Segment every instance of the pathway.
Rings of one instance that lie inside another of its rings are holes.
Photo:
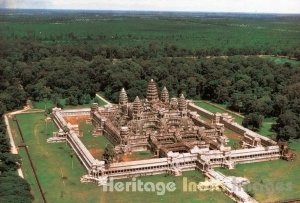
[[[4,116],[6,127],[7,125],[7,133],[9,137],[10,141],[11,149],[11,153],[14,154],[18,154],[18,151],[14,141],[10,125],[9,124],[8,115],[9,117],[12,115],[8,114],[5,114]],[[21,168],[19,168],[17,169],[18,175],[22,178],[24,178],[23,172],[22,172]]]
[[[97,93],[96,96],[97,97],[103,101],[108,104],[112,104],[100,95]]]
[[[18,148],[16,147],[12,132],[11,127],[9,123],[9,118],[10,118],[14,115],[24,113],[31,113],[44,112],[44,110],[36,110],[28,112],[25,112],[31,109],[30,108],[29,106],[25,106],[24,109],[15,111],[14,112],[6,113],[4,116],[5,126],[6,124],[7,129],[7,133],[9,137],[11,148],[11,153],[14,154],[18,154]],[[22,178],[24,178],[24,175],[21,168],[19,168],[18,170],[17,168],[18,175]]]

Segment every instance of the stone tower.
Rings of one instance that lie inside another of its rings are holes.
[[[169,93],[166,87],[164,87],[161,93],[161,98],[160,98],[162,102],[166,104],[167,103],[169,103]]]
[[[122,105],[127,105],[128,103],[128,99],[127,94],[124,88],[122,88],[122,89],[119,96],[119,105],[124,106]]]
[[[156,88],[156,83],[152,80],[154,79],[151,79],[148,85],[147,92],[147,99],[149,102],[150,103],[154,103],[158,101],[159,100],[157,86]]]
[[[122,88],[122,89],[119,96],[119,108],[120,108],[122,113],[127,116],[128,114],[128,99],[127,94],[124,88]]]
[[[122,144],[127,145],[127,141],[129,134],[129,128],[126,126],[124,126],[120,128],[120,135],[122,140],[121,141]]]
[[[179,109],[179,111],[181,111],[182,116],[187,116],[187,103],[183,94],[182,93],[179,99],[178,105]]]
[[[170,108],[173,110],[177,110],[178,106],[178,102],[177,98],[173,98],[175,97],[171,98],[170,103]]]
[[[141,115],[142,109],[142,105],[140,100],[138,96],[137,96],[134,101],[132,105],[133,105],[132,108],[133,114],[133,118],[135,119],[139,119]]]

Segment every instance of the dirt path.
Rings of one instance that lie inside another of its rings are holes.
[[[18,154],[18,151],[14,141],[10,125],[9,124],[8,116],[6,113],[4,116],[6,127],[7,125],[7,133],[9,137],[10,141],[11,149],[11,153],[14,154]],[[24,178],[23,172],[22,172],[21,168],[19,168],[17,169],[18,175],[22,178]]]
[[[11,127],[9,123],[9,118],[10,118],[15,115],[23,113],[32,113],[43,112],[45,111],[35,110],[31,112],[25,112],[32,109],[31,108],[30,106],[25,106],[22,110],[18,110],[13,112],[7,113],[4,115],[4,119],[7,130],[7,133],[9,137],[11,148],[11,153],[14,154],[18,154],[18,149],[15,144]],[[24,176],[23,172],[21,168],[19,168],[18,170],[17,168],[18,175],[22,178],[24,178]]]

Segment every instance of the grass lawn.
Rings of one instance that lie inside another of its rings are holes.
[[[94,99],[96,103],[97,102],[99,105],[99,106],[103,106],[107,104],[105,101],[100,98],[96,96]],[[97,94],[102,96],[103,94],[104,93],[101,92],[97,93]]]
[[[300,61],[295,60],[286,58],[279,57],[273,56],[266,56],[262,57],[265,58],[269,59],[275,63],[278,64],[282,64],[289,63],[293,65],[298,65],[298,66],[300,65]]]
[[[276,134],[276,133],[271,131],[272,126],[275,122],[276,124],[276,118],[265,118],[263,122],[262,127],[260,129],[258,133],[260,133],[260,134],[268,137],[275,138]]]
[[[134,152],[133,151],[132,156],[137,158],[138,159],[145,159],[150,158],[154,155],[150,152],[148,151],[141,151],[139,152]]]
[[[245,177],[249,179],[251,183],[245,186],[246,190],[252,191],[254,194],[254,198],[261,202],[272,202],[300,198],[300,175],[299,177],[300,169],[300,141],[291,141],[290,146],[296,153],[297,157],[295,161],[288,162],[283,160],[278,160],[267,162],[244,164],[237,165],[235,169],[231,170],[221,168],[217,169],[225,175],[231,175],[236,176]]]
[[[243,120],[243,116],[234,114],[234,113],[230,111],[225,109],[226,107],[226,105],[223,105],[215,104],[205,101],[195,101],[194,103],[200,107],[205,109],[213,113],[219,112],[222,113],[227,113],[232,116],[233,116],[236,122],[241,124]]]
[[[83,136],[80,139],[95,158],[101,160],[105,147],[111,142],[104,136],[93,136],[92,133],[92,125],[89,123],[84,122],[80,122],[79,127],[79,129]],[[139,160],[152,158],[153,154],[149,151],[141,151],[139,152],[132,152],[131,154],[125,155],[122,157],[124,161],[131,160]]]
[[[240,141],[241,140],[233,139],[229,138],[229,140],[226,146],[230,146],[232,150],[233,149],[239,149],[240,147],[240,143],[239,145]]]
[[[62,203],[87,202],[89,203],[98,202],[150,202],[233,202],[221,192],[182,192],[183,177],[178,177],[161,175],[145,177],[140,178],[143,182],[150,181],[155,183],[160,182],[170,182],[172,181],[176,183],[176,191],[167,193],[163,196],[159,196],[154,192],[103,192],[101,187],[91,184],[84,184],[80,183],[80,177],[86,173],[83,167],[74,156],[72,169],[72,150],[64,143],[50,144],[46,143],[46,139],[50,136],[51,132],[56,130],[56,126],[49,120],[46,128],[44,113],[35,113],[33,114],[21,114],[16,116],[18,120],[31,156],[47,201],[51,203],[62,202]],[[22,168],[26,178],[29,182],[32,188],[32,192],[35,198],[34,202],[38,203],[42,201],[31,169],[24,151],[21,148],[20,153],[24,164]],[[183,174],[187,177],[189,181],[201,181],[205,179],[201,173],[193,171]],[[16,145],[20,144],[20,139],[16,138]],[[101,146],[101,140],[96,140]],[[12,127],[16,127],[13,123]],[[88,127],[84,130],[88,131]]]
[[[92,133],[92,125],[88,123],[84,122],[80,122],[79,126],[79,130],[84,133],[83,134],[83,135],[80,139],[95,158],[101,160],[102,158],[103,153],[106,146],[106,145],[110,143],[109,140],[107,140],[105,136],[93,136]]]
[[[225,109],[226,107],[225,105],[213,104],[209,102],[203,101],[195,101],[194,103],[200,107],[209,111],[213,113],[219,112],[222,113],[228,113],[233,116],[236,122],[241,123],[243,119],[243,117],[241,116],[239,116]],[[229,129],[225,128],[225,133],[229,139],[229,141],[227,144],[227,146],[231,146],[233,148],[237,148],[239,145],[239,141],[241,140],[241,136]],[[206,120],[205,115],[202,115],[202,119],[205,120]]]

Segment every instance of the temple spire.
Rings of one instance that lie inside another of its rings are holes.
[[[138,96],[137,95],[133,103],[133,113],[136,114],[137,114],[141,113],[142,109],[141,101],[140,100]]]
[[[124,88],[122,88],[122,89],[119,96],[119,104],[122,105],[127,105],[128,101],[127,93],[126,92]]]
[[[164,85],[164,87],[161,93],[161,101],[164,103],[168,103],[169,101],[169,93],[166,87]]]
[[[170,105],[171,109],[176,110],[178,107],[178,102],[177,98],[173,98],[175,97],[171,98],[170,103]]]
[[[178,104],[179,104],[179,110],[182,111],[186,111],[187,109],[187,103],[183,94],[180,95],[182,96],[180,96]]]
[[[156,85],[156,84],[153,79],[151,79],[148,85],[147,94],[147,100],[151,103],[158,101],[159,97],[158,96],[158,91]]]

